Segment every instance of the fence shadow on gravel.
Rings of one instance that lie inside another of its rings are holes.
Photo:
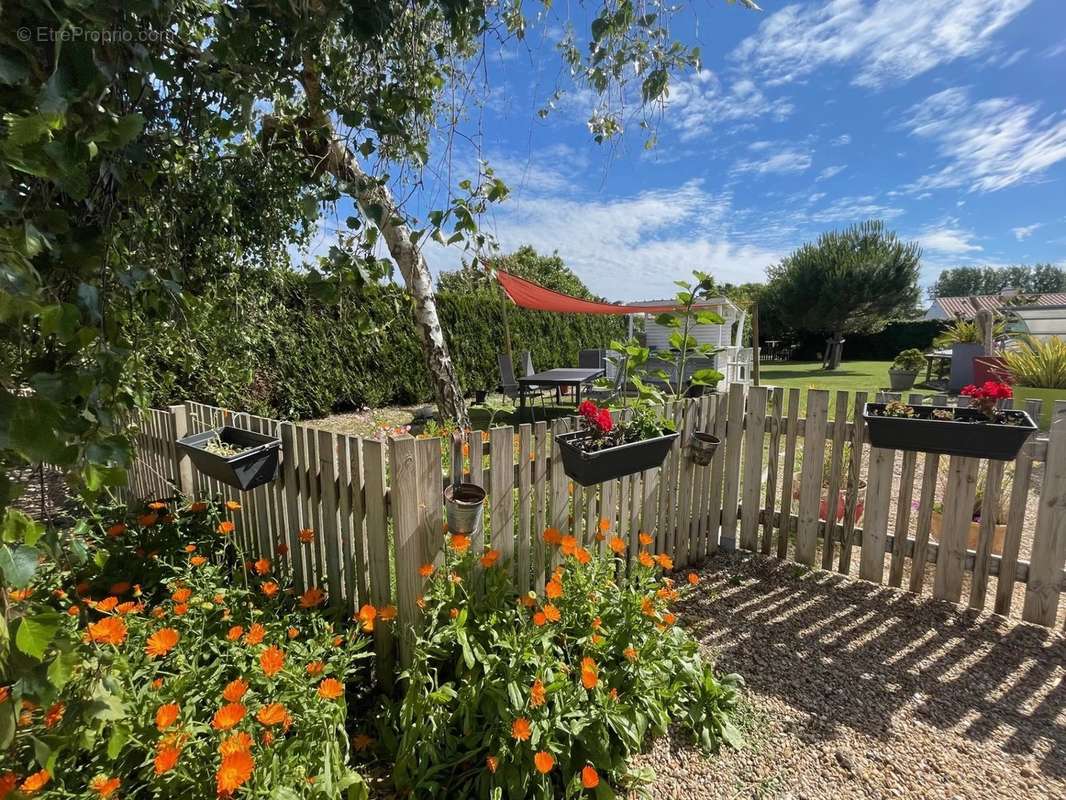
[[[738,571],[717,571],[708,576],[709,590],[696,597],[685,616],[694,624],[701,639],[717,650],[722,668],[742,672],[755,692],[776,697],[809,714],[802,737],[814,741],[831,738],[839,727],[850,727],[876,739],[908,735],[892,722],[903,708],[923,723],[983,743],[996,736],[1005,753],[1039,753],[1041,771],[1050,777],[1066,777],[1066,638],[1037,625],[1011,625],[997,617],[968,612],[946,602],[908,594],[828,573],[810,572],[782,562],[760,559]]]

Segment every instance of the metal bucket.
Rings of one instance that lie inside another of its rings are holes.
[[[448,529],[453,533],[471,533],[475,531],[480,521],[486,493],[482,487],[469,483],[461,483],[457,486],[448,485],[444,491]]]
[[[714,455],[721,442],[719,438],[710,434],[702,432],[694,432],[687,446],[687,453],[690,460],[701,466],[707,466],[711,464]]]

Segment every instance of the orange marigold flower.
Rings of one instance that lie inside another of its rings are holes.
[[[260,654],[259,659],[260,665],[264,673],[267,677],[271,677],[283,668],[285,659],[283,652],[275,646],[271,645]]]
[[[599,531],[606,533],[611,528],[611,524],[609,519],[605,518],[600,518],[598,524]]]
[[[397,617],[398,609],[393,605],[387,605],[380,610],[379,615],[380,620],[386,622],[392,621]]]
[[[319,684],[317,692],[320,698],[332,700],[344,695],[344,686],[340,682],[333,678],[327,678]]]
[[[89,625],[87,629],[88,640],[94,643],[101,644],[121,645],[125,641],[127,633],[127,627],[124,621],[118,617],[107,617],[95,623]]]
[[[196,551],[197,545],[189,543],[184,548],[185,553],[192,553]]]
[[[516,718],[512,725],[512,734],[513,738],[519,741],[525,741],[529,739],[531,735],[531,730],[529,720],[523,717]]]
[[[74,617],[79,615],[80,613],[79,607],[76,605],[71,605],[67,610],[67,615]]]
[[[248,683],[241,678],[236,678],[228,683],[223,689],[222,696],[227,702],[234,703],[240,701],[247,691],[249,687]]]
[[[231,533],[235,530],[235,524],[231,521],[225,520],[220,522],[217,527],[217,532],[221,535],[227,535]]]
[[[636,661],[638,654],[636,649],[629,645],[623,652],[624,657],[631,662]]]
[[[235,625],[228,630],[226,638],[230,641],[235,641],[243,635],[244,631],[243,627],[239,625]]]
[[[300,529],[298,536],[298,540],[304,544],[310,544],[313,540],[316,532],[310,528]]]
[[[275,702],[261,707],[256,714],[256,719],[262,724],[266,726],[282,725],[287,723],[289,716],[287,710],[283,704]]]
[[[500,551],[495,549],[490,549],[481,556],[479,560],[482,567],[489,568],[495,565],[500,557]]]
[[[641,565],[648,568],[652,567],[655,563],[653,558],[645,551],[641,551],[638,557],[638,559]]]
[[[544,612],[538,610],[533,616],[533,623],[539,627],[545,625],[547,621],[547,618]]]
[[[669,612],[664,614],[662,618],[663,622],[667,625],[673,625],[676,621],[676,615]]]
[[[208,507],[207,503],[202,501],[198,501],[191,504],[189,508],[190,512],[195,513],[200,513],[206,511]]]
[[[452,620],[457,619],[460,613],[458,608],[453,607],[449,611],[449,615]]]
[[[164,502],[160,501],[154,501],[148,504],[148,508],[156,511],[166,509],[168,505]]]
[[[554,577],[545,585],[545,592],[546,596],[553,599],[561,597],[564,591],[563,586],[559,579]]]
[[[43,769],[28,776],[20,785],[19,789],[23,794],[30,795],[35,793],[41,789],[51,781],[51,775],[48,770]]]
[[[687,576],[688,583],[694,586],[699,583],[699,575],[694,572],[690,572]]]
[[[543,539],[546,544],[554,546],[558,546],[562,540],[562,535],[559,530],[553,527],[547,527],[543,534]]]
[[[173,628],[167,627],[158,630],[149,637],[144,651],[151,657],[164,656],[178,644],[180,637],[178,631]]]
[[[290,626],[287,630],[287,634],[288,638],[292,639],[296,638],[299,634],[299,630],[295,627]]]
[[[283,557],[287,555],[289,551],[288,545],[284,542],[279,542],[276,548],[276,553],[279,557]]]
[[[352,746],[358,753],[366,750],[374,743],[374,739],[365,733],[360,733],[352,738]]]
[[[120,614],[127,614],[140,612],[144,609],[143,604],[135,601],[127,601],[116,606],[116,612]]]
[[[647,597],[643,597],[641,604],[641,611],[645,616],[654,617],[657,615],[652,600]]]
[[[609,693],[609,695],[613,701],[617,702],[619,700],[619,696],[618,692],[616,688],[612,688]]]
[[[107,534],[113,538],[120,536],[127,528],[126,524],[120,522],[114,524],[107,528]]]
[[[313,608],[321,604],[325,597],[324,592],[316,586],[312,586],[303,593],[300,598],[300,606],[305,609]]]
[[[372,604],[364,604],[360,609],[356,617],[360,622],[363,631],[369,633],[374,631],[374,622],[377,615],[377,610]]]
[[[227,730],[239,724],[246,714],[246,709],[244,705],[240,703],[230,703],[217,710],[212,719],[211,726],[217,730]]]
[[[254,568],[258,575],[264,575],[270,572],[272,567],[271,560],[264,557],[262,557],[254,562]]]
[[[225,503],[225,508],[232,511],[241,509],[241,505],[238,501],[232,500],[227,500]]]
[[[495,773],[498,767],[498,758],[490,755],[486,757],[486,766],[490,773]]]
[[[8,592],[8,598],[15,602],[21,602],[30,598],[33,594],[33,588],[26,588],[24,589],[15,589]]]
[[[612,551],[619,555],[625,554],[626,544],[624,540],[614,535],[610,540],[609,545]]]
[[[591,642],[594,646],[598,646],[604,642],[604,637],[598,634],[593,634],[591,638]]]
[[[595,542],[601,543],[605,541],[606,537],[604,533],[600,531],[597,531],[594,536]]]
[[[249,645],[256,645],[262,642],[265,636],[266,631],[263,625],[259,623],[253,623],[250,627],[244,639],[245,643]]]
[[[597,772],[594,767],[590,765],[586,765],[582,770],[581,775],[582,787],[586,789],[595,789],[599,784],[599,777]]]
[[[450,545],[459,553],[465,553],[469,548],[471,540],[469,535],[460,533],[457,533],[450,536]]]
[[[578,547],[575,556],[579,563],[583,564],[588,564],[591,560],[591,556],[588,550],[582,547]]]
[[[180,714],[180,708],[178,704],[173,702],[162,705],[158,708],[155,716],[155,723],[157,730],[164,731],[176,722]]]
[[[661,568],[665,570],[673,568],[673,561],[666,553],[655,556],[655,560]]]
[[[252,755],[247,751],[239,751],[223,757],[216,775],[216,786],[219,796],[228,796],[248,781],[252,774],[255,764]]]
[[[206,563],[208,559],[203,556],[198,555],[190,558],[190,563],[195,567],[199,567]]]
[[[638,540],[641,545],[646,547],[651,545],[653,541],[653,537],[649,534],[641,530],[638,534]]]
[[[181,751],[178,747],[171,745],[161,747],[158,751],[154,759],[154,770],[156,775],[164,774],[174,768],[178,761]]]
[[[554,768],[554,759],[551,754],[545,751],[538,751],[534,757],[534,763],[537,771],[544,775],[548,773]]]
[[[61,721],[65,711],[65,704],[61,701],[55,703],[47,709],[44,718],[44,723],[46,728],[51,728]]]
[[[155,524],[158,520],[158,515],[154,513],[146,513],[138,516],[138,524],[144,527],[149,527]]]
[[[594,660],[588,656],[582,659],[581,668],[581,675],[582,685],[587,689],[591,690],[597,685],[598,679],[598,668]]]
[[[188,613],[189,608],[187,604],[181,603],[174,605],[173,612],[176,616],[183,616]]]
[[[561,614],[558,608],[552,604],[549,603],[544,605],[543,610],[546,619],[551,622],[559,622],[561,618]]]
[[[265,597],[272,598],[279,592],[279,585],[273,581],[265,581],[260,585],[260,590]]]
[[[242,731],[234,734],[222,740],[219,746],[219,753],[224,757],[239,752],[250,752],[254,742],[248,733]]]
[[[102,775],[98,775],[91,780],[89,786],[93,790],[101,797],[106,798],[115,792],[121,785],[121,780],[117,777],[109,777]]]
[[[110,612],[116,608],[118,604],[118,598],[111,596],[109,596],[98,602],[89,604],[96,610],[102,613],[106,613]]]
[[[591,624],[592,630],[598,630],[602,625],[602,619],[597,616],[592,620]]]
[[[578,547],[577,539],[571,535],[567,535],[562,537],[560,544],[562,553],[567,556],[571,556],[574,555]]]
[[[430,563],[426,563],[421,565],[419,569],[419,573],[421,577],[426,578],[430,577],[434,571],[434,565]]]
[[[545,688],[541,680],[538,678],[533,681],[530,693],[530,705],[533,707],[541,707],[546,701],[546,695]]]
[[[130,590],[131,586],[130,582],[126,581],[120,581],[113,584],[109,589],[109,593],[113,595],[120,596],[125,594]]]
[[[313,661],[306,666],[306,671],[309,675],[316,676],[323,673],[325,665],[323,661]]]

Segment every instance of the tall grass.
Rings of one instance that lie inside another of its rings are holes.
[[[1019,385],[1037,388],[1066,389],[1066,342],[1054,336],[1042,341],[1029,336],[1019,337],[1019,348],[1005,352],[1003,356],[1005,366],[1011,376],[1012,382]]]

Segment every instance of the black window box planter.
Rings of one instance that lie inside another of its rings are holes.
[[[679,434],[675,432],[666,433],[661,436],[590,452],[580,449],[579,442],[587,436],[584,430],[560,435],[555,438],[559,445],[565,474],[582,486],[590,486],[660,466]]]
[[[279,475],[281,440],[275,437],[230,426],[223,427],[188,436],[178,440],[177,445],[190,456],[193,463],[200,472],[240,491],[247,491],[275,480]],[[205,449],[206,443],[217,437],[224,443],[249,448],[237,454],[227,457]]]
[[[943,406],[910,405],[916,415],[911,418],[881,416],[878,412],[884,409],[885,403],[866,403],[863,416],[867,424],[870,444],[875,447],[1000,460],[1013,460],[1028,438],[1037,428],[1027,413],[1019,410],[1009,410],[1005,412],[1019,423],[1011,425],[981,421],[982,415],[977,410],[962,408],[953,409]],[[932,418],[932,412],[939,409],[953,410],[956,416],[971,421],[939,420]]]

